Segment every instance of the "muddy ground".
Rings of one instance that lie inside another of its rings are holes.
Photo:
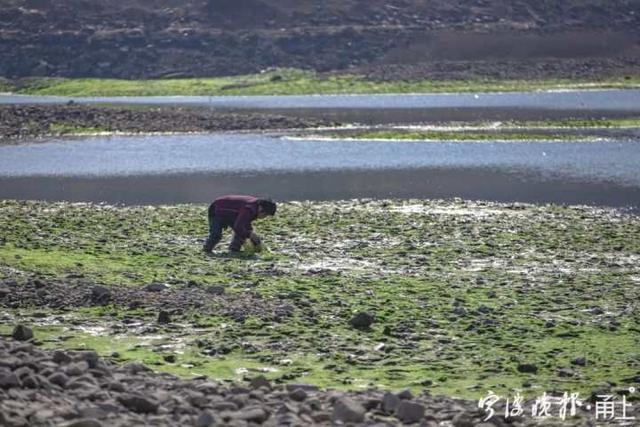
[[[32,327],[40,349],[94,350],[113,364],[141,362],[150,368],[187,378],[204,374],[218,381],[243,382],[262,374],[274,385],[303,383],[343,390],[376,390],[351,396],[357,400],[408,388],[416,395],[441,395],[476,400],[491,391],[505,397],[520,393],[528,400],[547,393],[577,392],[585,401],[603,394],[626,395],[637,406],[637,395],[628,391],[640,383],[638,290],[640,249],[640,219],[607,209],[435,200],[367,200],[359,201],[282,204],[276,217],[256,224],[270,252],[229,256],[223,243],[210,257],[200,251],[206,228],[205,206],[117,207],[105,205],[0,201],[0,301],[2,321],[0,332],[10,335],[16,323]],[[447,420],[464,411],[458,409],[444,416],[428,397],[416,400],[435,420]],[[390,423],[397,423],[397,413],[380,413],[379,401],[366,411],[368,420],[391,415]],[[322,420],[333,410],[330,394],[320,394]],[[163,396],[150,396],[168,410],[159,412],[163,417],[176,412]],[[271,414],[265,422],[277,420],[270,395],[260,408]],[[93,393],[103,380],[89,381]],[[289,410],[301,418],[304,411],[300,407]],[[185,418],[199,416],[198,409],[184,414]],[[530,415],[519,421],[535,422]]]
[[[199,132],[304,128],[333,125],[332,122],[315,119],[298,118],[272,114],[248,113],[239,114],[223,113],[207,108],[191,108],[165,107],[161,108],[141,107],[98,107],[75,105],[2,105],[0,109],[0,144],[16,142],[21,140],[47,136],[70,135],[81,133],[119,132],[128,133],[142,133],[161,132],[165,133],[186,132]]]

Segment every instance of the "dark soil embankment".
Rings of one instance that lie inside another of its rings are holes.
[[[31,105],[0,106],[0,143],[14,142],[21,139],[45,136],[70,135],[81,133],[112,132],[137,133],[156,132],[201,132],[243,130],[283,129],[315,127],[332,124],[328,121],[256,113],[246,114],[219,113],[211,109],[181,108],[166,107],[162,108],[126,108],[94,107],[74,105],[59,106]]]
[[[608,76],[639,72],[639,41],[640,15],[637,1],[625,0],[568,1],[551,3],[530,0],[478,2],[434,0],[427,2],[417,0],[371,1],[346,0],[325,2],[278,0],[193,0],[177,3],[167,0],[155,2],[152,7],[142,1],[123,2],[108,0],[96,3],[83,0],[6,0],[0,12],[0,76],[15,78],[34,76],[143,78],[181,76],[209,76],[253,73],[269,67],[291,67],[327,71],[374,67],[384,64],[410,64],[424,68],[430,79],[435,68],[435,78],[491,77],[505,75],[511,78],[544,78],[575,75]],[[516,65],[521,59],[543,66],[522,68]],[[583,65],[576,73],[574,60],[580,60]],[[469,70],[460,76],[460,67]]]

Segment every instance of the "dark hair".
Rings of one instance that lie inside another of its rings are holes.
[[[263,212],[264,212],[268,215],[272,215],[271,216],[275,215],[276,211],[276,203],[269,199],[259,199],[257,202],[259,207],[261,207]]]

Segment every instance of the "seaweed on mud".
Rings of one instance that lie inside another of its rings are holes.
[[[7,334],[15,322],[29,323],[47,347],[92,347],[105,356],[115,353],[117,360],[141,360],[157,369],[184,375],[204,374],[231,379],[260,371],[275,382],[301,382],[352,389],[374,386],[396,389],[405,387],[470,398],[484,395],[488,389],[504,392],[518,389],[531,396],[546,390],[573,390],[587,394],[596,389],[623,387],[633,384],[639,369],[638,284],[640,280],[640,219],[611,210],[586,207],[542,206],[461,201],[365,200],[337,202],[297,202],[284,204],[275,218],[256,224],[271,252],[252,256],[227,257],[222,248],[209,257],[200,252],[206,229],[205,206],[112,207],[107,205],[0,201],[0,298],[3,320],[0,331]],[[354,328],[349,322],[359,311],[373,314],[373,323],[366,329]],[[96,285],[109,294],[109,299],[91,298]],[[170,314],[170,324],[157,323],[160,309]]]

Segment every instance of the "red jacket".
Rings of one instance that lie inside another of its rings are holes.
[[[213,208],[215,217],[219,220],[224,227],[231,227],[239,238],[249,238],[252,231],[252,221],[256,219],[258,214],[258,209],[257,198],[252,196],[228,195],[216,199],[212,204],[210,209]]]

